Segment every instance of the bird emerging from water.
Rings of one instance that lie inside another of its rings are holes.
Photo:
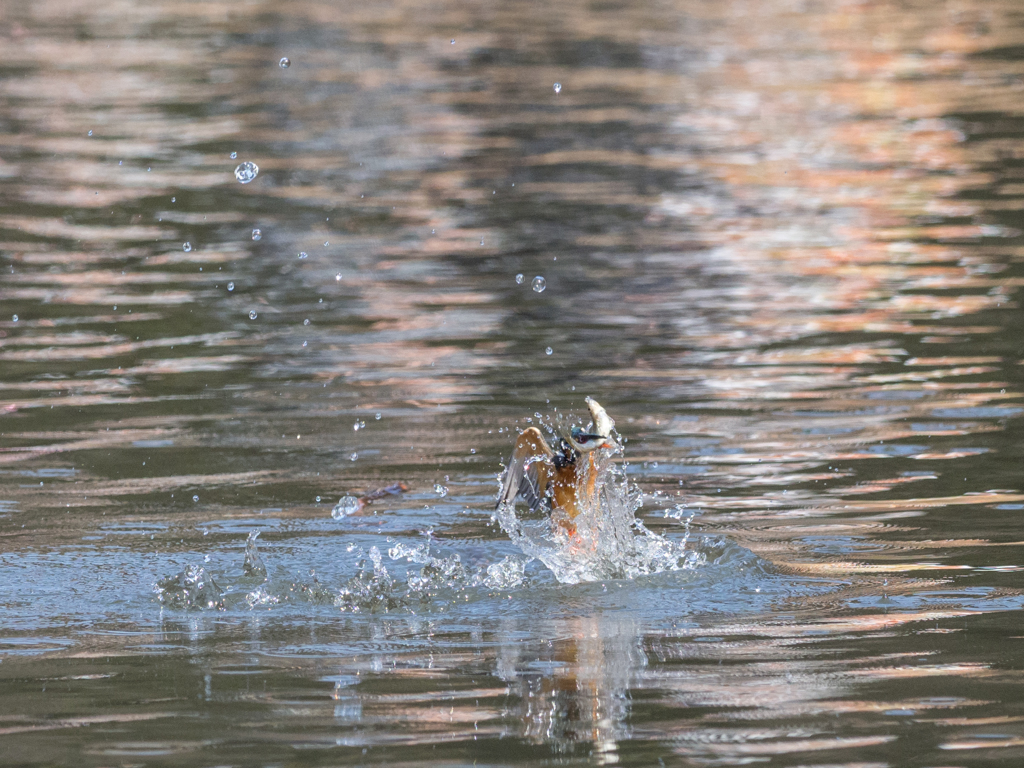
[[[512,456],[502,477],[498,506],[514,504],[517,498],[522,498],[534,512],[540,509],[561,513],[556,519],[557,524],[572,536],[575,532],[573,521],[587,505],[593,505],[596,485],[595,451],[602,448],[614,449],[617,445],[612,433],[614,422],[597,401],[587,396],[586,401],[593,420],[593,432],[585,432],[576,426],[558,438],[554,448],[548,445],[539,429],[532,427],[526,429],[518,436]]]

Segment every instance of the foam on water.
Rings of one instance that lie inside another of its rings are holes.
[[[495,520],[523,553],[544,563],[560,582],[569,584],[612,578],[630,579],[645,575],[697,567],[706,560],[705,554],[686,548],[689,537],[688,517],[682,540],[671,540],[650,531],[634,516],[643,504],[643,494],[636,485],[631,485],[616,457],[622,454],[622,440],[617,440],[615,450],[600,449],[580,458],[585,468],[577,480],[577,508],[579,513],[570,523],[563,512],[555,510],[549,518],[520,517],[513,503],[501,505],[495,512]],[[584,492],[592,483],[595,490],[593,494]],[[566,524],[576,529],[571,535],[566,530]]]

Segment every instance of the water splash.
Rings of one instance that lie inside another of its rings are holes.
[[[405,602],[398,593],[396,583],[384,565],[380,551],[376,546],[372,546],[360,565],[360,572],[341,588],[332,601],[342,611],[358,612],[367,610],[388,612],[404,606]]]
[[[243,573],[247,576],[255,577],[266,580],[267,576],[267,570],[256,545],[256,540],[260,533],[260,530],[251,530],[246,541],[245,552],[245,557],[243,565]]]
[[[556,509],[548,518],[519,517],[513,504],[504,504],[497,509],[494,517],[512,541],[523,553],[544,563],[560,582],[569,584],[611,578],[629,578],[696,567],[707,561],[704,553],[688,550],[689,528],[687,523],[681,540],[669,539],[647,529],[634,515],[643,504],[643,494],[636,485],[631,485],[622,468],[614,459],[623,452],[620,440],[614,450],[595,450],[592,462],[584,457],[585,467],[577,479],[577,516],[570,520],[564,512]]]
[[[163,579],[154,586],[159,602],[171,608],[182,610],[224,610],[223,591],[206,570],[200,566],[188,565],[184,570],[174,576]]]

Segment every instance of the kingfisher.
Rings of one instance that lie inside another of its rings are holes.
[[[575,534],[575,525],[571,522],[581,513],[583,504],[593,501],[596,482],[595,452],[602,448],[613,449],[618,446],[612,434],[614,422],[596,400],[587,396],[586,401],[593,420],[593,432],[585,432],[576,425],[557,439],[554,449],[547,443],[539,429],[531,426],[520,433],[510,460],[501,480],[501,487],[497,507],[514,504],[517,498],[522,498],[534,512],[540,509],[561,513],[555,520],[570,535]],[[582,461],[585,453],[587,461]]]

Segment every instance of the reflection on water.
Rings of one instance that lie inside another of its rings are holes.
[[[1021,604],[1021,337],[1024,27],[1010,0],[946,2],[578,3],[279,5],[227,1],[200,5],[45,3],[0,8],[0,498],[0,740],[10,764],[394,764],[1017,765],[1024,739],[1015,671]],[[627,443],[621,470],[643,490],[642,525],[700,562],[699,567],[567,585],[513,544],[491,517],[500,459],[535,414],[581,412],[588,393],[610,408]],[[334,520],[333,505],[400,482],[409,488]],[[260,172],[242,185],[235,173],[248,162]]]

